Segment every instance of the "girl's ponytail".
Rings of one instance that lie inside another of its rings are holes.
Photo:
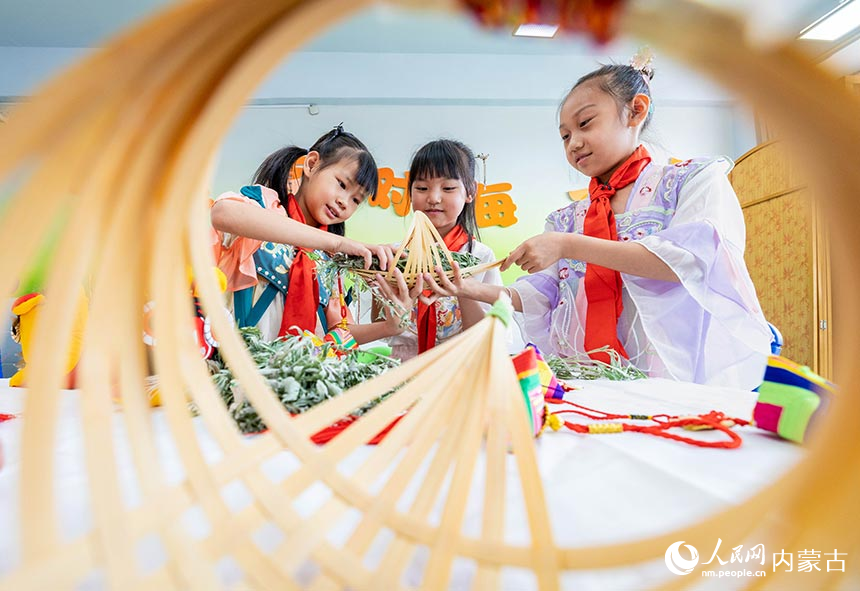
[[[643,64],[632,65],[612,64],[603,66],[581,77],[571,89],[559,105],[558,114],[576,88],[589,81],[595,82],[602,91],[612,96],[621,110],[630,103],[637,94],[643,94],[652,99],[650,83],[654,75],[654,70],[648,61]],[[653,98],[648,113],[642,126],[643,132],[651,122],[654,108]]]

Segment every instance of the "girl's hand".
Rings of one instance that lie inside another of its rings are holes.
[[[557,232],[549,232],[530,238],[521,244],[511,252],[500,267],[500,271],[504,271],[512,265],[516,264],[529,273],[535,273],[547,268],[563,257],[563,238],[568,235]]]
[[[333,251],[363,257],[365,262],[364,269],[369,269],[372,263],[372,257],[376,255],[380,264],[380,270],[387,270],[389,261],[393,260],[394,254],[390,245],[368,244],[360,242],[344,237],[338,237],[339,239]]]
[[[422,277],[418,277],[414,286],[410,290],[400,270],[395,268],[391,274],[396,280],[396,286],[393,286],[378,273],[375,282],[384,301],[386,318],[393,334],[401,334],[406,328],[412,311],[421,292],[424,288]]]
[[[428,295],[421,295],[421,301],[428,305],[434,302],[440,297],[467,297],[468,285],[467,281],[461,277],[458,264],[456,262],[452,264],[453,277],[449,279],[440,265],[435,268],[436,274],[425,273],[423,276],[426,287],[431,293]]]

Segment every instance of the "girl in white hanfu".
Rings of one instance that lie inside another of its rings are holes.
[[[510,253],[501,270],[515,263],[530,273],[505,289],[456,278],[438,284],[425,276],[425,286],[439,295],[455,295],[493,302],[504,289],[510,295],[526,338],[550,355],[571,356],[584,353],[607,362],[608,353],[594,351],[609,347],[651,376],[750,389],[761,383],[771,339],[743,258],[746,230],[738,201],[726,176],[733,164],[725,158],[698,158],[667,166],[653,161],[638,137],[651,118],[650,66],[635,65],[606,65],[580,79],[564,99],[559,110],[559,129],[568,161],[577,170],[590,177],[589,198],[549,214],[545,233],[528,239]]]

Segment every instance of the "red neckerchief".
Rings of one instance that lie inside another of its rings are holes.
[[[289,271],[288,289],[285,297],[284,312],[280,329],[278,335],[283,337],[294,325],[303,330],[314,332],[317,324],[317,310],[319,306],[319,287],[316,277],[316,266],[307,253],[307,249],[296,247],[296,253]],[[288,202],[287,213],[290,218],[302,223],[307,223],[294,195],[288,195]],[[320,226],[320,230],[327,231],[327,226]]]
[[[418,306],[417,318],[418,350],[419,354],[434,347],[435,346],[437,326],[437,306],[435,302],[429,306],[419,301]],[[449,251],[453,252],[457,252],[469,241],[469,235],[460,224],[456,224],[444,237],[444,242]],[[432,292],[426,291],[423,293],[427,295]]]
[[[617,322],[623,309],[622,294],[622,281],[620,272],[588,262],[585,275],[585,292],[587,303],[586,321],[584,345],[587,352],[607,345],[626,358],[628,356],[617,335]],[[615,218],[609,199],[620,189],[634,182],[652,159],[646,149],[640,145],[618,168],[610,177],[608,184],[602,184],[596,177],[592,178],[589,187],[590,204],[584,222],[584,235],[617,241],[617,230]],[[610,356],[604,352],[590,354],[593,359],[609,362]]]

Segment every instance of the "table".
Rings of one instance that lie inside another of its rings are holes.
[[[557,544],[571,547],[617,543],[668,532],[742,501],[792,467],[803,455],[803,448],[748,426],[739,430],[745,442],[735,450],[700,448],[638,433],[580,435],[569,432],[546,432],[535,443]],[[652,379],[625,382],[595,381],[567,382],[576,388],[566,398],[589,407],[611,412],[645,414],[664,413],[685,415],[716,409],[741,418],[751,418],[756,393]],[[63,391],[56,449],[57,456],[56,491],[61,491],[60,530],[65,539],[73,539],[91,528],[81,432],[77,420],[79,391]],[[0,423],[0,440],[6,459],[0,473],[0,558],[0,579],[19,563],[17,507],[21,426],[26,416]],[[651,563],[607,571],[581,571],[564,574],[563,587],[581,590],[640,589],[673,580],[662,559]],[[151,417],[167,482],[179,484],[183,479],[183,469],[172,447],[163,411],[154,409]],[[124,497],[129,507],[139,501],[119,410],[112,425]],[[512,544],[529,540],[518,491],[509,486],[506,540]],[[0,413],[23,413],[26,390],[8,387],[8,380],[0,380]],[[529,572],[511,569],[504,576],[504,588],[517,591],[534,588],[534,580]],[[223,453],[206,432],[202,422],[196,422],[197,436],[207,462],[216,463]],[[227,505],[238,512],[248,502],[249,490],[232,484],[222,490]],[[481,506],[470,500],[464,530],[475,535],[480,530]],[[464,588],[475,565],[455,565],[450,588]],[[311,493],[303,494],[297,507],[301,514],[311,515],[321,504]],[[190,511],[181,520],[190,531],[205,529],[205,518]],[[284,452],[265,467],[274,473],[289,470],[290,456]],[[277,545],[279,531],[256,540],[263,547]],[[141,564],[157,559],[158,548],[142,549]],[[227,564],[220,571],[227,587],[237,576]],[[698,438],[719,438],[719,432],[699,432]],[[418,584],[420,557],[414,566],[413,583]],[[103,588],[97,578],[84,588]]]

